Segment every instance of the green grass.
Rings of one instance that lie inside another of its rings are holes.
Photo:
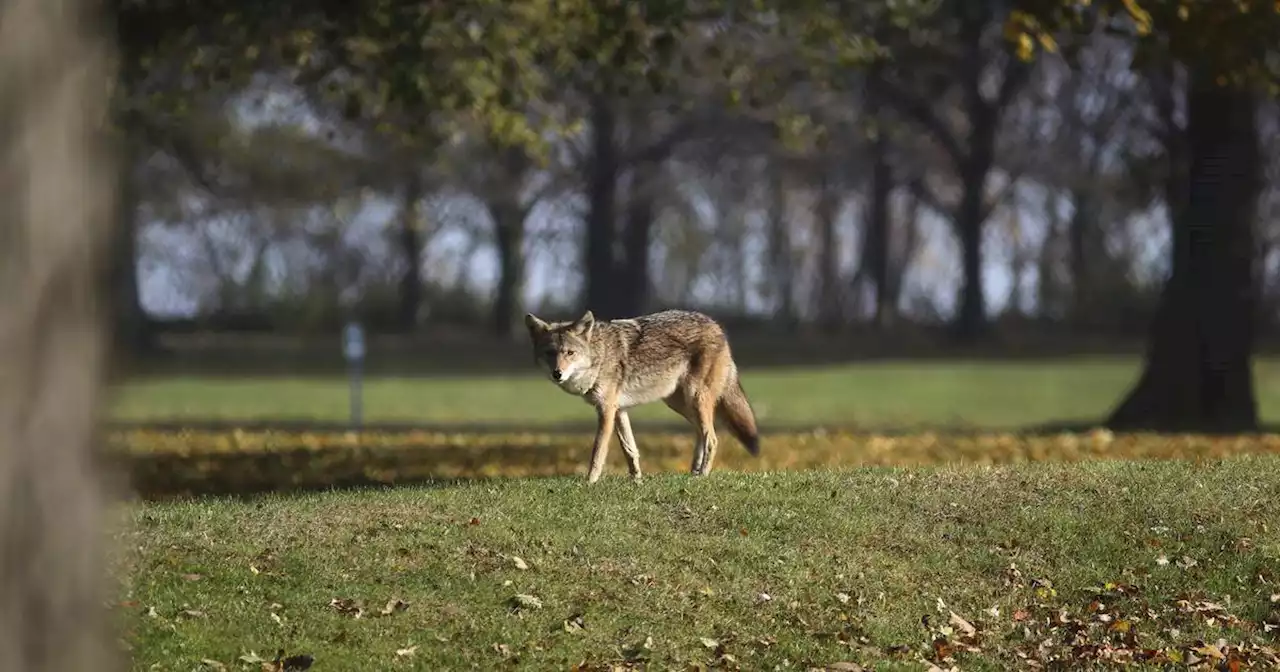
[[[251,651],[270,659],[278,649],[315,656],[315,670],[566,669],[583,661],[594,667],[646,658],[650,669],[683,669],[717,662],[746,669],[797,669],[847,660],[886,669],[924,669],[932,640],[955,612],[976,627],[972,652],[953,654],[964,670],[1020,669],[1018,651],[1034,653],[1042,638],[1076,670],[1088,649],[1059,644],[1077,624],[1082,642],[1107,643],[1122,654],[1146,649],[1185,656],[1185,647],[1226,637],[1232,644],[1265,642],[1264,622],[1280,618],[1268,596],[1280,590],[1280,459],[1242,458],[1200,465],[1181,462],[1124,462],[905,470],[869,469],[761,474],[714,473],[710,478],[652,477],[639,487],[617,477],[588,488],[578,479],[528,479],[455,486],[129,505],[114,570],[122,577],[120,616],[137,670],[193,670],[206,658],[240,670],[260,669],[236,660]],[[394,598],[410,605],[390,616],[354,618],[329,606],[334,598],[364,601],[375,613]],[[535,596],[543,606],[513,612],[509,602],[517,593]],[[1133,635],[1107,630],[1115,621],[1126,621]],[[1108,581],[1122,586],[1095,596]],[[1210,613],[1184,613],[1207,603]]]
[[[746,369],[743,382],[762,422],[885,425],[928,425],[1004,427],[1055,421],[1093,420],[1106,414],[1133,382],[1138,369],[1133,358],[1083,357],[1039,362],[895,362],[837,365],[820,368]],[[113,416],[122,420],[209,419],[244,421],[274,419],[345,421],[348,410],[348,382],[342,378],[229,378],[180,376],[145,379],[119,387]],[[564,394],[535,372],[517,376],[414,378],[377,377],[366,381],[365,417],[372,422],[470,422],[532,425],[567,422],[593,422],[593,416],[581,401]],[[1280,420],[1280,360],[1263,360],[1255,367],[1264,421]],[[675,421],[675,416],[659,403],[637,409],[636,419]]]

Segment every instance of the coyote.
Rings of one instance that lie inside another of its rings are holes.
[[[718,443],[714,425],[718,418],[752,455],[759,454],[759,439],[754,414],[743,389],[723,328],[707,315],[691,311],[667,310],[630,319],[596,320],[590,310],[572,322],[547,322],[529,313],[524,317],[534,348],[534,361],[547,367],[551,379],[565,392],[582,398],[597,409],[598,421],[587,480],[594,484],[602,475],[611,435],[615,430],[627,459],[630,478],[640,481],[639,455],[628,415],[628,409],[660,399],[698,429],[691,473],[702,477],[711,471]]]

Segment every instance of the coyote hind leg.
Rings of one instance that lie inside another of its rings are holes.
[[[694,475],[705,476],[710,473],[718,447],[718,438],[714,425],[716,398],[704,398],[698,400],[696,411],[696,423],[699,431],[698,444],[700,449],[695,452],[695,457],[701,456],[700,462],[695,462]]]
[[[663,400],[665,404],[696,428],[699,428],[697,415],[693,412],[693,408],[683,392],[678,390]],[[705,445],[703,433],[699,430],[695,437],[695,443],[694,452],[690,469],[690,474],[697,474],[700,470],[704,461]]]

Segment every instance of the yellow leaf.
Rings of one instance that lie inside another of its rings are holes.
[[[1017,52],[1018,58],[1024,61],[1030,61],[1034,54],[1034,44],[1030,36],[1025,33],[1018,35],[1018,45]]]
[[[1151,26],[1152,19],[1150,14],[1139,6],[1136,0],[1122,0],[1126,9],[1135,22],[1138,34],[1144,36],[1151,32],[1152,24]]]

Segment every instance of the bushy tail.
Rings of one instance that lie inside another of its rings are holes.
[[[753,410],[736,373],[716,405],[716,416],[754,457],[759,455],[759,436]]]

